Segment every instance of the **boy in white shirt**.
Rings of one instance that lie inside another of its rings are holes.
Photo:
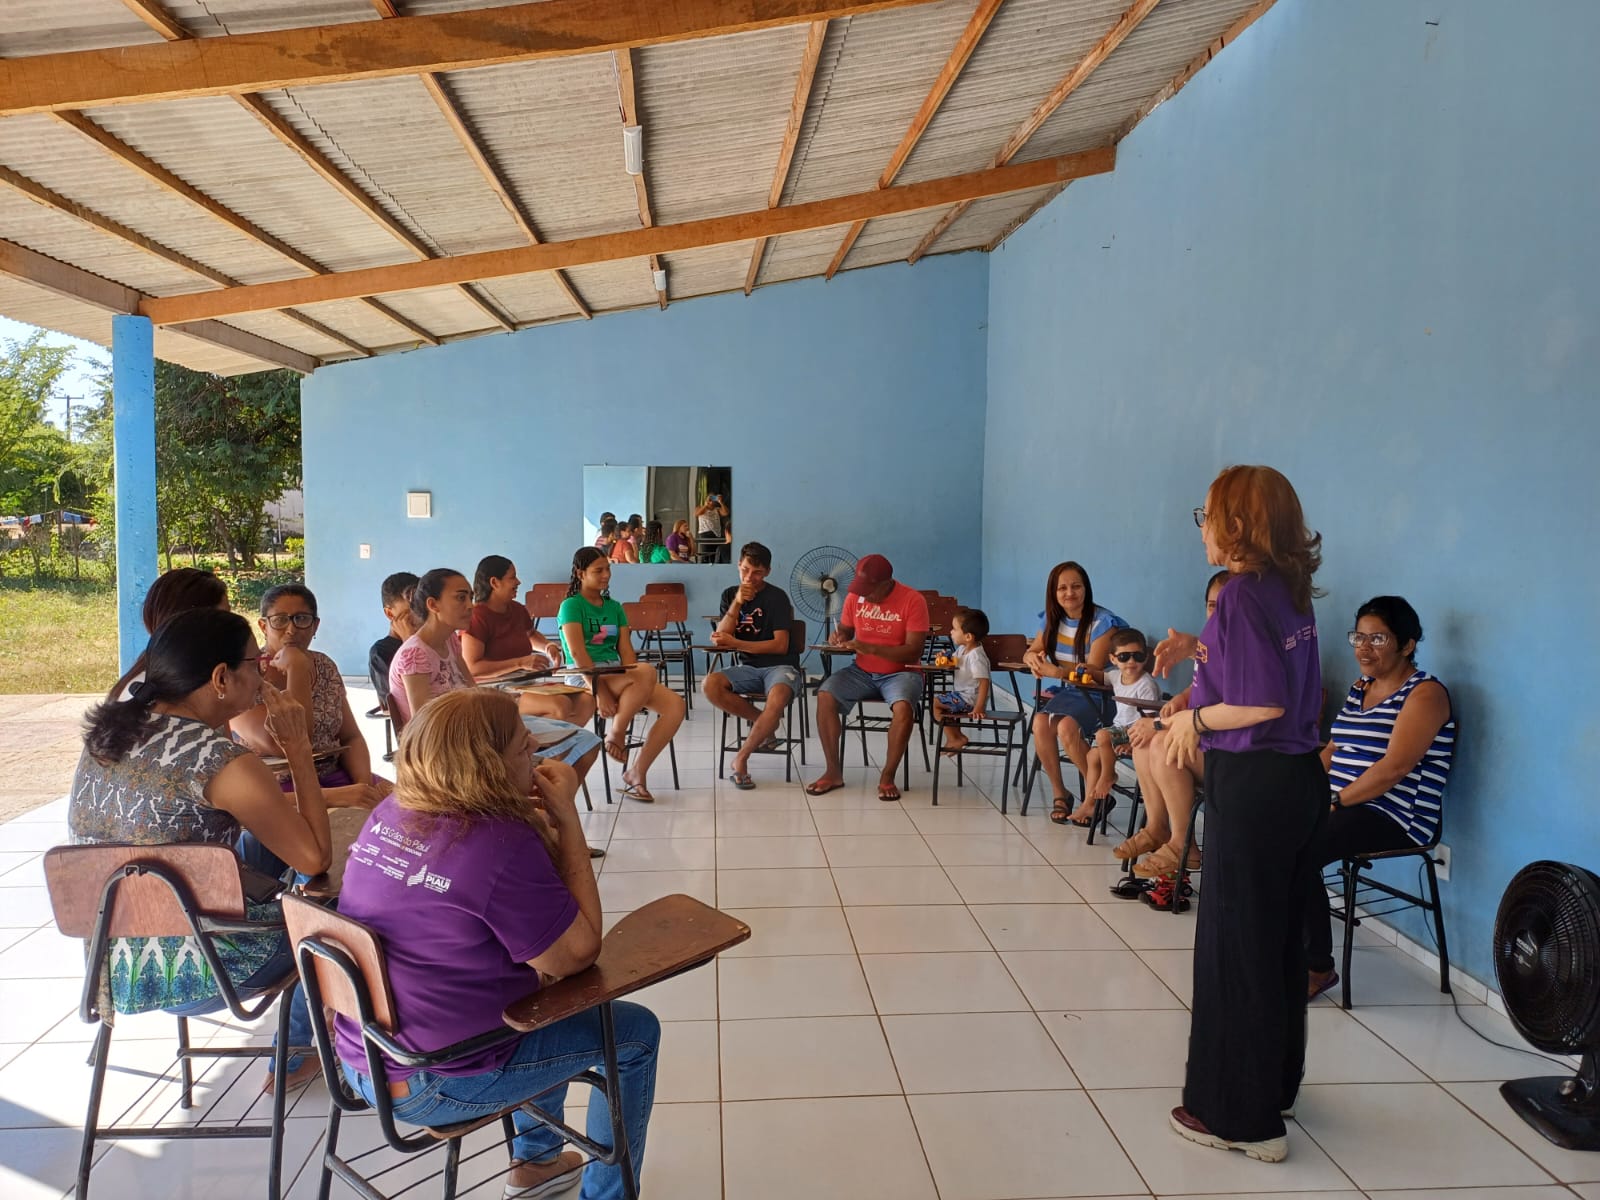
[[[935,720],[941,724],[947,716],[970,716],[978,720],[984,719],[991,688],[991,664],[981,641],[989,632],[989,620],[981,610],[961,607],[952,616],[950,635],[957,660],[952,691],[936,695],[934,701]],[[969,739],[954,725],[943,727],[944,743],[941,753],[953,755],[966,745]]]
[[[1099,730],[1089,754],[1086,784],[1086,814],[1074,815],[1071,824],[1086,827],[1094,823],[1100,802],[1109,796],[1116,778],[1116,757],[1130,754],[1128,728],[1143,715],[1134,705],[1120,702],[1130,698],[1159,704],[1161,697],[1159,683],[1147,672],[1148,646],[1142,631],[1129,627],[1113,631],[1106,675],[1119,702],[1111,726]]]

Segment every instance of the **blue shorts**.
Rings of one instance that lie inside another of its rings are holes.
[[[732,664],[718,672],[726,677],[732,690],[742,696],[767,696],[778,686],[787,686],[792,694],[800,691],[800,672],[798,667],[784,664],[762,667],[739,664]]]
[[[891,705],[903,701],[919,707],[925,692],[921,672],[907,671],[880,674],[868,672],[853,664],[831,674],[819,687],[819,694],[824,693],[832,696],[841,717],[847,715],[857,702],[864,700],[880,700]]]
[[[551,735],[568,731],[568,735],[562,739],[545,744],[536,744],[535,753],[544,758],[551,758],[575,766],[580,759],[601,744],[597,735],[587,728],[548,718],[533,716],[523,716],[522,721],[537,743],[545,743]]]
[[[1087,690],[1069,684],[1058,687],[1053,694],[1045,693],[1038,711],[1054,717],[1069,716],[1076,721],[1084,738],[1091,740],[1098,729],[1111,724],[1115,710],[1115,702],[1112,693]]]
[[[937,693],[936,700],[947,713],[960,714],[972,711],[972,703],[958,692]]]

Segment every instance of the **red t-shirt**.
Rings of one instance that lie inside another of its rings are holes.
[[[531,639],[532,619],[525,605],[513,602],[504,612],[497,613],[490,609],[487,603],[474,604],[467,633],[481,642],[484,647],[483,658],[489,661],[502,661],[524,657],[531,652]]]
[[[905,644],[909,634],[930,631],[930,620],[926,597],[916,590],[896,581],[890,594],[882,602],[874,603],[854,594],[847,596],[840,623],[855,630],[855,640],[868,645],[897,646]],[[870,654],[857,654],[855,663],[863,670],[877,674],[887,674],[912,669],[910,664],[902,664]]]

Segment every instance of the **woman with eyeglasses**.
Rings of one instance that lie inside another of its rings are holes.
[[[1185,767],[1204,749],[1207,874],[1195,931],[1192,1015],[1183,1101],[1169,1116],[1172,1129],[1187,1140],[1274,1163],[1286,1157],[1288,1146],[1282,1111],[1292,1108],[1303,1070],[1306,1032],[1305,959],[1300,910],[1316,869],[1311,848],[1328,811],[1328,779],[1320,754],[1321,679],[1312,577],[1320,565],[1320,536],[1308,530],[1298,496],[1284,475],[1267,466],[1234,466],[1217,476],[1196,516],[1209,562],[1229,570],[1214,612],[1198,637],[1174,632],[1156,648],[1156,671],[1163,675],[1179,658],[1192,657],[1200,664],[1186,708],[1167,722],[1167,762]]]
[[[315,595],[302,584],[286,584],[269,588],[261,599],[259,627],[263,636],[268,677],[280,685],[305,711],[320,784],[329,807],[369,807],[389,791],[387,781],[374,779],[367,744],[351,707],[337,664],[328,656],[310,648],[320,623]],[[268,759],[284,754],[267,727],[268,710],[264,702],[235,717],[230,727],[243,744]],[[286,765],[277,771],[285,791],[293,787]]]
[[[1456,728],[1449,692],[1437,678],[1415,666],[1416,649],[1423,636],[1419,616],[1407,601],[1397,596],[1376,596],[1358,608],[1355,628],[1347,635],[1360,672],[1333,723],[1331,736],[1321,755],[1332,787],[1329,815],[1312,847],[1318,870],[1306,888],[1304,926],[1308,960],[1307,1001],[1337,984],[1327,896],[1320,870],[1353,854],[1425,846],[1439,837],[1442,795],[1452,768]]]
[[[74,776],[68,813],[72,843],[224,844],[237,852],[245,831],[298,872],[311,876],[327,870],[331,859],[331,840],[326,808],[315,768],[305,711],[294,699],[261,677],[260,655],[246,619],[219,609],[194,609],[176,615],[157,629],[146,651],[146,673],[127,700],[108,700],[87,713],[83,753]],[[113,939],[106,978],[112,1006],[120,1014],[162,1010],[186,1016],[222,1011],[226,1004],[194,938]],[[287,936],[280,932],[230,936],[217,942],[222,965],[242,1000],[261,993],[296,972]],[[227,722],[258,702],[264,698],[267,729],[288,760],[297,802],[287,803],[277,781],[258,757],[226,735]],[[291,1008],[291,1045],[311,1045],[311,1027],[302,996],[296,996]],[[317,1059],[291,1057],[287,1085],[295,1086],[318,1073]],[[275,903],[249,906],[250,919],[278,919]]]

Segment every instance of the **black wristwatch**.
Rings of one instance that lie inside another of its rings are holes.
[[[1165,726],[1161,718],[1158,716],[1153,719],[1153,729],[1158,732],[1163,731]]]

